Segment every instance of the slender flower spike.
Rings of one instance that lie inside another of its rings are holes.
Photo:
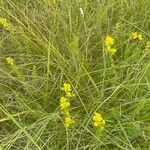
[[[67,100],[68,99],[62,96],[60,100],[60,108],[63,110],[67,110],[70,106],[70,102]]]
[[[9,58],[6,58],[7,63],[12,66],[14,65],[14,61],[11,57],[7,57]]]
[[[62,112],[64,116],[64,124],[66,128],[70,127],[74,122],[75,124],[74,118],[73,120],[70,114],[69,107],[70,109],[70,98],[74,96],[73,92],[72,94],[72,89],[70,84],[69,83],[65,83],[64,83],[62,88],[61,86],[61,91],[62,89],[65,93],[65,96],[62,96],[60,100],[60,107]]]
[[[93,126],[98,127],[99,127],[103,128],[105,124],[105,121],[101,115],[102,114],[100,114],[96,112],[95,111],[93,118],[92,117],[93,121]]]
[[[65,117],[65,124],[66,128],[68,128],[73,124],[76,122],[70,117],[72,116],[69,115]]]
[[[113,43],[114,45],[114,39],[110,36],[106,36],[105,43],[106,48],[106,52],[113,56],[113,54],[114,56],[117,51],[117,49],[113,48],[112,47]]]
[[[6,30],[11,30],[10,25],[5,18],[1,18],[0,16],[0,26],[1,26]]]
[[[106,48],[108,46],[110,46],[114,44],[114,39],[110,36],[106,36],[105,43]]]
[[[131,38],[134,40],[141,40],[139,41],[143,40],[142,34],[136,33],[138,32],[134,32],[131,34]]]
[[[61,89],[66,92],[71,92],[72,91],[71,86],[69,83],[64,83],[62,88]]]

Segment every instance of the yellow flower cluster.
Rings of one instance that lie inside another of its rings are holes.
[[[112,37],[108,36],[106,36],[105,43],[106,48],[108,46],[110,46],[114,44],[114,39]]]
[[[64,97],[62,96],[60,100],[60,108],[63,110],[67,110],[70,106],[70,101]]]
[[[110,54],[111,55],[115,55],[115,54],[117,51],[117,49],[111,47],[114,45],[114,39],[112,37],[108,36],[106,36],[105,43],[106,48],[106,52]]]
[[[64,116],[65,117],[64,122],[66,128],[70,127],[71,125],[75,123],[74,119],[72,119],[72,118],[69,111],[70,105],[70,99],[74,94],[72,93],[72,89],[70,84],[66,83],[64,83],[62,88],[61,89],[65,92],[65,96],[62,96],[60,99],[60,107]]]
[[[96,127],[99,127],[103,129],[104,125],[105,125],[105,121],[101,115],[102,114],[98,114],[100,113],[95,112],[93,118],[92,117],[93,121],[93,125]]]
[[[141,40],[139,41],[143,40],[142,34],[136,33],[138,32],[133,32],[131,36],[132,39],[135,40]]]
[[[66,128],[70,127],[71,125],[75,123],[75,121],[71,118],[70,114],[67,114],[65,117],[65,124]]]
[[[113,48],[112,49],[109,45],[107,48],[107,52],[112,55],[116,55],[115,54],[117,51],[117,49]]]
[[[9,58],[6,58],[7,63],[12,66],[14,65],[14,61],[11,57],[7,57]]]
[[[10,25],[5,18],[1,18],[0,16],[0,24],[3,28],[7,30],[11,30]]]
[[[61,89],[66,93],[66,97],[70,97],[69,98],[74,96],[73,92],[72,94],[72,89],[70,84],[66,83],[64,83],[62,88]]]

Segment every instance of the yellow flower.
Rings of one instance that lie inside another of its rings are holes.
[[[92,117],[93,121],[93,125],[96,127],[101,127],[102,129],[105,124],[105,121],[101,115],[102,114],[100,114],[96,112],[95,111],[93,118]]]
[[[142,34],[140,34],[136,32],[135,32],[131,34],[132,39],[137,40],[135,39],[139,40],[143,40]]]
[[[14,61],[11,57],[7,57],[9,58],[6,58],[8,64],[12,66],[14,65]]]
[[[68,110],[65,111],[65,116],[70,116],[70,114]]]
[[[135,32],[133,33],[132,34],[132,39],[137,39],[138,38],[138,34],[139,33]]]
[[[108,36],[106,36],[105,42],[105,46],[110,46],[114,44],[114,39],[112,37]]]
[[[71,92],[66,92],[66,97],[71,98],[69,97],[74,97],[75,95]]]
[[[118,49],[112,48],[109,46],[107,46],[106,52],[107,52],[111,55],[116,55],[114,54],[118,51],[116,50]]]
[[[67,128],[71,126],[71,125],[75,123],[75,122],[71,117],[70,115],[69,115],[65,117],[65,123],[64,123],[66,127]]]
[[[72,91],[71,86],[69,83],[64,83],[62,88],[61,89],[66,92],[71,92]]]
[[[64,116],[65,120],[64,118],[64,123],[66,128],[71,127],[69,126],[75,122],[72,118],[71,118],[69,110],[70,104],[70,97],[73,97],[74,95],[72,92],[71,85],[68,83],[64,83],[62,88],[60,89],[63,90],[65,92],[65,96],[62,96],[60,100],[60,107]]]
[[[11,30],[10,25],[5,18],[1,18],[0,16],[0,24],[3,28],[7,30]]]
[[[66,92],[66,96],[68,97],[72,97],[72,93],[70,92]]]
[[[139,34],[138,37],[139,40],[143,40],[143,38],[142,34]]]
[[[66,98],[62,96],[60,100],[60,108],[63,110],[65,110],[69,108],[70,107],[70,103]]]
[[[110,47],[114,44],[114,39],[112,37],[108,36],[106,36],[105,43],[106,48],[106,52],[110,54],[111,55],[115,55],[115,54],[117,51],[117,49],[113,48]]]

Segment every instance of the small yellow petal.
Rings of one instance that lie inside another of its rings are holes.
[[[71,92],[72,91],[71,86],[69,83],[64,83],[62,88],[61,89],[66,92]]]
[[[139,34],[138,37],[139,40],[143,40],[143,38],[141,34]]]
[[[66,117],[65,120],[65,125],[67,128],[71,126],[71,125],[75,123],[75,122],[70,116],[70,115]]]
[[[132,37],[133,39],[137,39],[138,38],[138,34],[139,33],[136,32],[132,33]]]
[[[5,18],[1,18],[0,16],[0,25],[6,30],[11,30],[10,25]]]
[[[114,44],[114,39],[110,36],[106,36],[105,42],[105,46],[110,46]]]
[[[93,119],[93,126],[98,127],[103,127],[105,125],[105,121],[100,113],[95,112],[92,119]]]
[[[135,32],[131,34],[131,38],[135,40],[143,40],[143,38],[142,34],[137,33],[139,32]]]
[[[11,57],[7,57],[9,58],[6,58],[8,64],[12,66],[14,65],[14,61]]]
[[[70,102],[68,101],[69,100],[64,97],[61,97],[60,102],[60,108],[64,110],[68,109],[70,106]]]

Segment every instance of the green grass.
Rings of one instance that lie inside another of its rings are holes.
[[[147,42],[150,41],[150,1],[145,0],[61,0],[55,5],[51,5],[50,0],[0,0],[0,17],[6,18],[12,27],[12,31],[7,31],[0,25],[0,121],[0,149],[5,150],[20,150],[24,149],[31,150],[109,150],[148,150],[150,147],[150,47],[145,47]],[[70,83],[76,96],[72,99],[70,111],[76,122],[74,125],[66,129],[64,125],[64,118],[60,111],[59,102],[60,98],[63,94],[61,88],[64,82]],[[98,132],[92,125],[92,116],[95,111],[101,113],[105,120],[106,124],[102,132]],[[116,56],[111,57],[105,50],[104,40],[107,35],[112,36],[115,40],[114,46],[117,50]],[[143,37],[143,41],[135,41],[130,39],[132,32],[139,32]],[[15,68],[9,65],[5,59],[9,57],[13,58],[15,62]],[[84,12],[84,17],[80,11],[81,7]]]

